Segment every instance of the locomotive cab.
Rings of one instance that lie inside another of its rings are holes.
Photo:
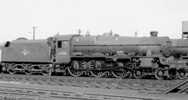
[[[57,35],[56,37],[55,35],[55,48],[56,46],[55,53],[56,51],[55,56],[55,63],[69,63],[70,61],[70,53],[71,47],[70,49],[71,44],[71,40],[72,36],[71,35],[61,36]]]

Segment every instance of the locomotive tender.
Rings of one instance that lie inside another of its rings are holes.
[[[167,37],[158,37],[157,32],[153,31],[150,37],[130,37],[120,36],[116,34],[108,33],[103,34],[98,36],[85,35],[58,35],[42,40],[15,40],[6,42],[4,46],[1,49],[1,70],[8,73],[13,74],[20,72],[27,74],[40,73],[44,75],[55,73],[61,73],[68,74],[75,77],[78,77],[82,75],[87,75],[95,77],[108,77],[125,78],[132,77],[137,78],[141,78],[148,75],[154,76],[158,79],[171,78],[169,79],[179,78],[181,79],[186,77],[187,68],[188,50],[188,40],[184,39],[171,39]]]

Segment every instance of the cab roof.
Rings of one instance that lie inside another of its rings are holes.
[[[78,35],[60,35],[58,34],[53,37],[56,38],[58,40],[70,40],[75,36],[80,36]]]
[[[39,40],[14,40],[10,42],[13,43],[25,43],[23,44],[28,43],[44,43],[48,41],[45,39],[41,39]]]

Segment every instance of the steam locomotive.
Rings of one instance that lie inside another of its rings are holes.
[[[47,39],[37,40],[32,40],[20,39],[11,41],[7,41],[1,49],[0,53],[1,55],[0,59],[1,63],[1,72],[7,72],[11,74],[20,73],[24,73],[30,75],[34,73],[40,73],[44,75],[49,75],[58,73],[62,73],[66,75],[70,75],[74,77],[78,77],[84,75],[100,78],[101,77],[129,78],[141,78],[145,76],[153,76],[157,79],[175,79],[177,78],[182,79],[187,77],[188,55],[188,39],[171,39],[168,37],[158,37],[156,31],[152,31],[150,37],[132,37],[120,36],[116,34],[110,33],[106,33],[102,35],[94,36],[88,34],[86,35],[56,35]]]

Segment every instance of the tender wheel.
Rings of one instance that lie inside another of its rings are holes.
[[[74,77],[78,77],[82,75],[82,71],[79,70],[79,68],[80,66],[78,61],[74,61],[73,60],[72,65],[71,67],[67,67],[69,68],[67,69],[70,75]]]
[[[51,76],[52,74],[52,69],[50,68],[47,70],[43,70],[42,73],[43,76]]]
[[[17,73],[16,72],[16,71],[11,69],[10,70],[9,68],[8,73],[12,75]]]
[[[186,76],[186,71],[182,69],[177,71],[177,75],[178,79],[184,79],[188,76]]]
[[[9,68],[8,73],[11,74],[16,74],[18,72],[23,72],[24,70],[23,66],[21,65],[14,65],[10,70]]]
[[[29,71],[25,71],[26,76],[27,75],[31,75],[32,73]]]
[[[41,74],[44,76],[50,76],[50,73],[46,71],[42,71]]]
[[[161,80],[165,79],[165,70],[163,69],[156,69],[155,72],[155,78],[159,80]]]
[[[133,77],[137,79],[141,79],[143,76],[143,74],[141,70],[135,70],[133,74]]]
[[[112,75],[116,78],[118,78],[122,79],[127,77],[128,75],[128,71],[124,69],[121,69],[117,71],[111,71]]]

